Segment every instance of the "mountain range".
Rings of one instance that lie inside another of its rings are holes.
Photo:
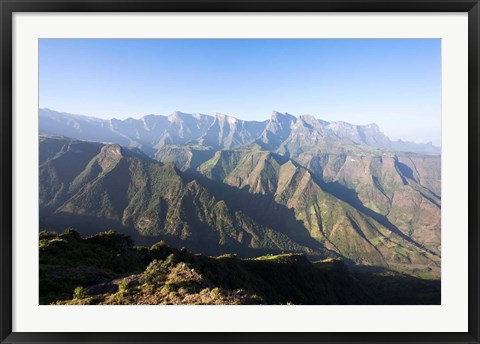
[[[232,149],[258,140],[271,148],[280,148],[285,151],[296,149],[298,144],[304,144],[302,137],[306,135],[310,136],[308,143],[312,145],[335,145],[342,141],[341,150],[350,150],[359,145],[387,151],[410,152],[431,155],[440,155],[440,148],[429,143],[421,144],[398,140],[392,141],[380,131],[376,124],[363,125],[354,125],[344,122],[328,122],[316,119],[312,116],[306,115],[297,118],[287,113],[273,112],[270,119],[261,122],[240,120],[234,117],[218,113],[214,116],[176,112],[168,116],[156,115],[148,115],[138,119],[129,118],[124,120],[113,119],[107,120],[91,117],[58,112],[48,109],[39,109],[39,129],[40,133],[64,136],[89,141],[116,143],[124,146],[141,148],[146,154],[153,156],[166,146],[173,145],[199,145],[213,149]]]
[[[274,112],[270,119],[262,122],[244,121],[225,115],[212,116],[177,112],[169,116],[148,115],[139,119],[106,120],[39,109],[40,144],[40,224],[42,228],[62,229],[75,226],[82,234],[93,234],[105,228],[112,228],[129,235],[138,243],[153,243],[161,239],[174,246],[184,246],[194,251],[210,255],[233,253],[248,257],[272,253],[303,253],[313,259],[340,258],[355,264],[382,266],[402,271],[439,276],[441,249],[440,235],[441,215],[441,167],[440,148],[432,145],[390,140],[375,124],[360,126],[342,122],[326,122],[307,115],[300,117]]]

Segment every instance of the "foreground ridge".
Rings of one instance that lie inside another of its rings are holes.
[[[160,242],[149,248],[134,246],[130,237],[112,231],[104,232],[83,239],[76,230],[69,229],[60,234],[44,231],[40,232],[40,304],[259,304],[381,304],[410,303],[439,304],[439,281],[428,281],[385,270],[351,270],[340,260],[331,259],[313,263],[306,259],[305,255],[295,254],[272,255],[248,259],[241,259],[234,255],[211,257],[192,253],[184,249],[179,250]]]

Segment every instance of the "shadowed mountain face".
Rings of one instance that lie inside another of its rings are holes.
[[[345,124],[322,122],[309,116],[296,117],[286,114],[274,113],[268,122],[244,122],[222,114],[215,117],[177,113],[168,117],[147,116],[139,120],[106,121],[40,110],[40,126],[42,132],[74,137],[83,141],[51,136],[40,136],[40,200],[41,228],[62,229],[75,226],[83,234],[93,234],[108,227],[132,236],[138,244],[150,244],[162,239],[175,246],[185,246],[196,252],[211,254],[236,253],[242,256],[256,256],[267,253],[296,252],[319,258],[342,257],[351,262],[438,275],[440,270],[440,157],[407,153],[393,153],[377,146],[393,142],[380,133],[375,125],[356,127],[356,131],[345,133]],[[85,142],[89,141],[118,142],[114,143]]]

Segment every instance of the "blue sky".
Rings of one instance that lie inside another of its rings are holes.
[[[437,39],[183,39],[41,39],[39,50],[39,106],[55,110],[104,118],[138,118],[148,114],[168,115],[176,110],[189,113],[196,112],[208,114],[222,113],[248,120],[266,120],[274,110],[295,115],[309,114],[328,121],[341,120],[356,124],[377,123],[390,138],[440,144],[441,130],[441,42]]]

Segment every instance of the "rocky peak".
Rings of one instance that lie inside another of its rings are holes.
[[[171,122],[175,122],[183,119],[188,116],[188,114],[180,112],[181,111],[175,111],[175,112],[171,114],[168,116],[168,120]]]
[[[219,113],[216,113],[216,116],[215,121],[217,121],[221,123],[227,123],[230,125],[235,125],[235,124],[240,121],[236,118],[235,117]]]
[[[364,126],[363,127],[368,130],[370,130],[374,132],[380,132],[379,126],[378,125],[374,123],[369,123],[371,124],[368,124]]]
[[[102,168],[104,170],[111,166],[114,163],[118,162],[124,155],[124,150],[120,145],[116,144],[106,144],[106,145],[102,147],[98,156],[98,160],[97,160],[99,164]]]
[[[272,130],[270,131],[275,131],[279,129],[284,130],[288,130],[297,120],[297,118],[287,113],[283,114],[275,111],[272,114],[271,119],[267,125],[267,129]]]
[[[302,115],[298,118],[302,121],[309,124],[314,124],[318,123],[317,119],[314,116],[306,114],[307,115]]]
[[[271,117],[271,121],[282,122],[294,122],[298,119],[296,117],[290,114],[286,113],[282,113],[275,111],[273,111]]]
[[[115,157],[122,156],[123,154],[123,149],[120,145],[116,144],[106,144],[101,150],[100,155],[105,156]]]
[[[329,124],[329,128],[335,131],[336,130],[349,129],[353,129],[355,126],[349,123],[341,121],[334,121],[336,122],[332,122]]]

